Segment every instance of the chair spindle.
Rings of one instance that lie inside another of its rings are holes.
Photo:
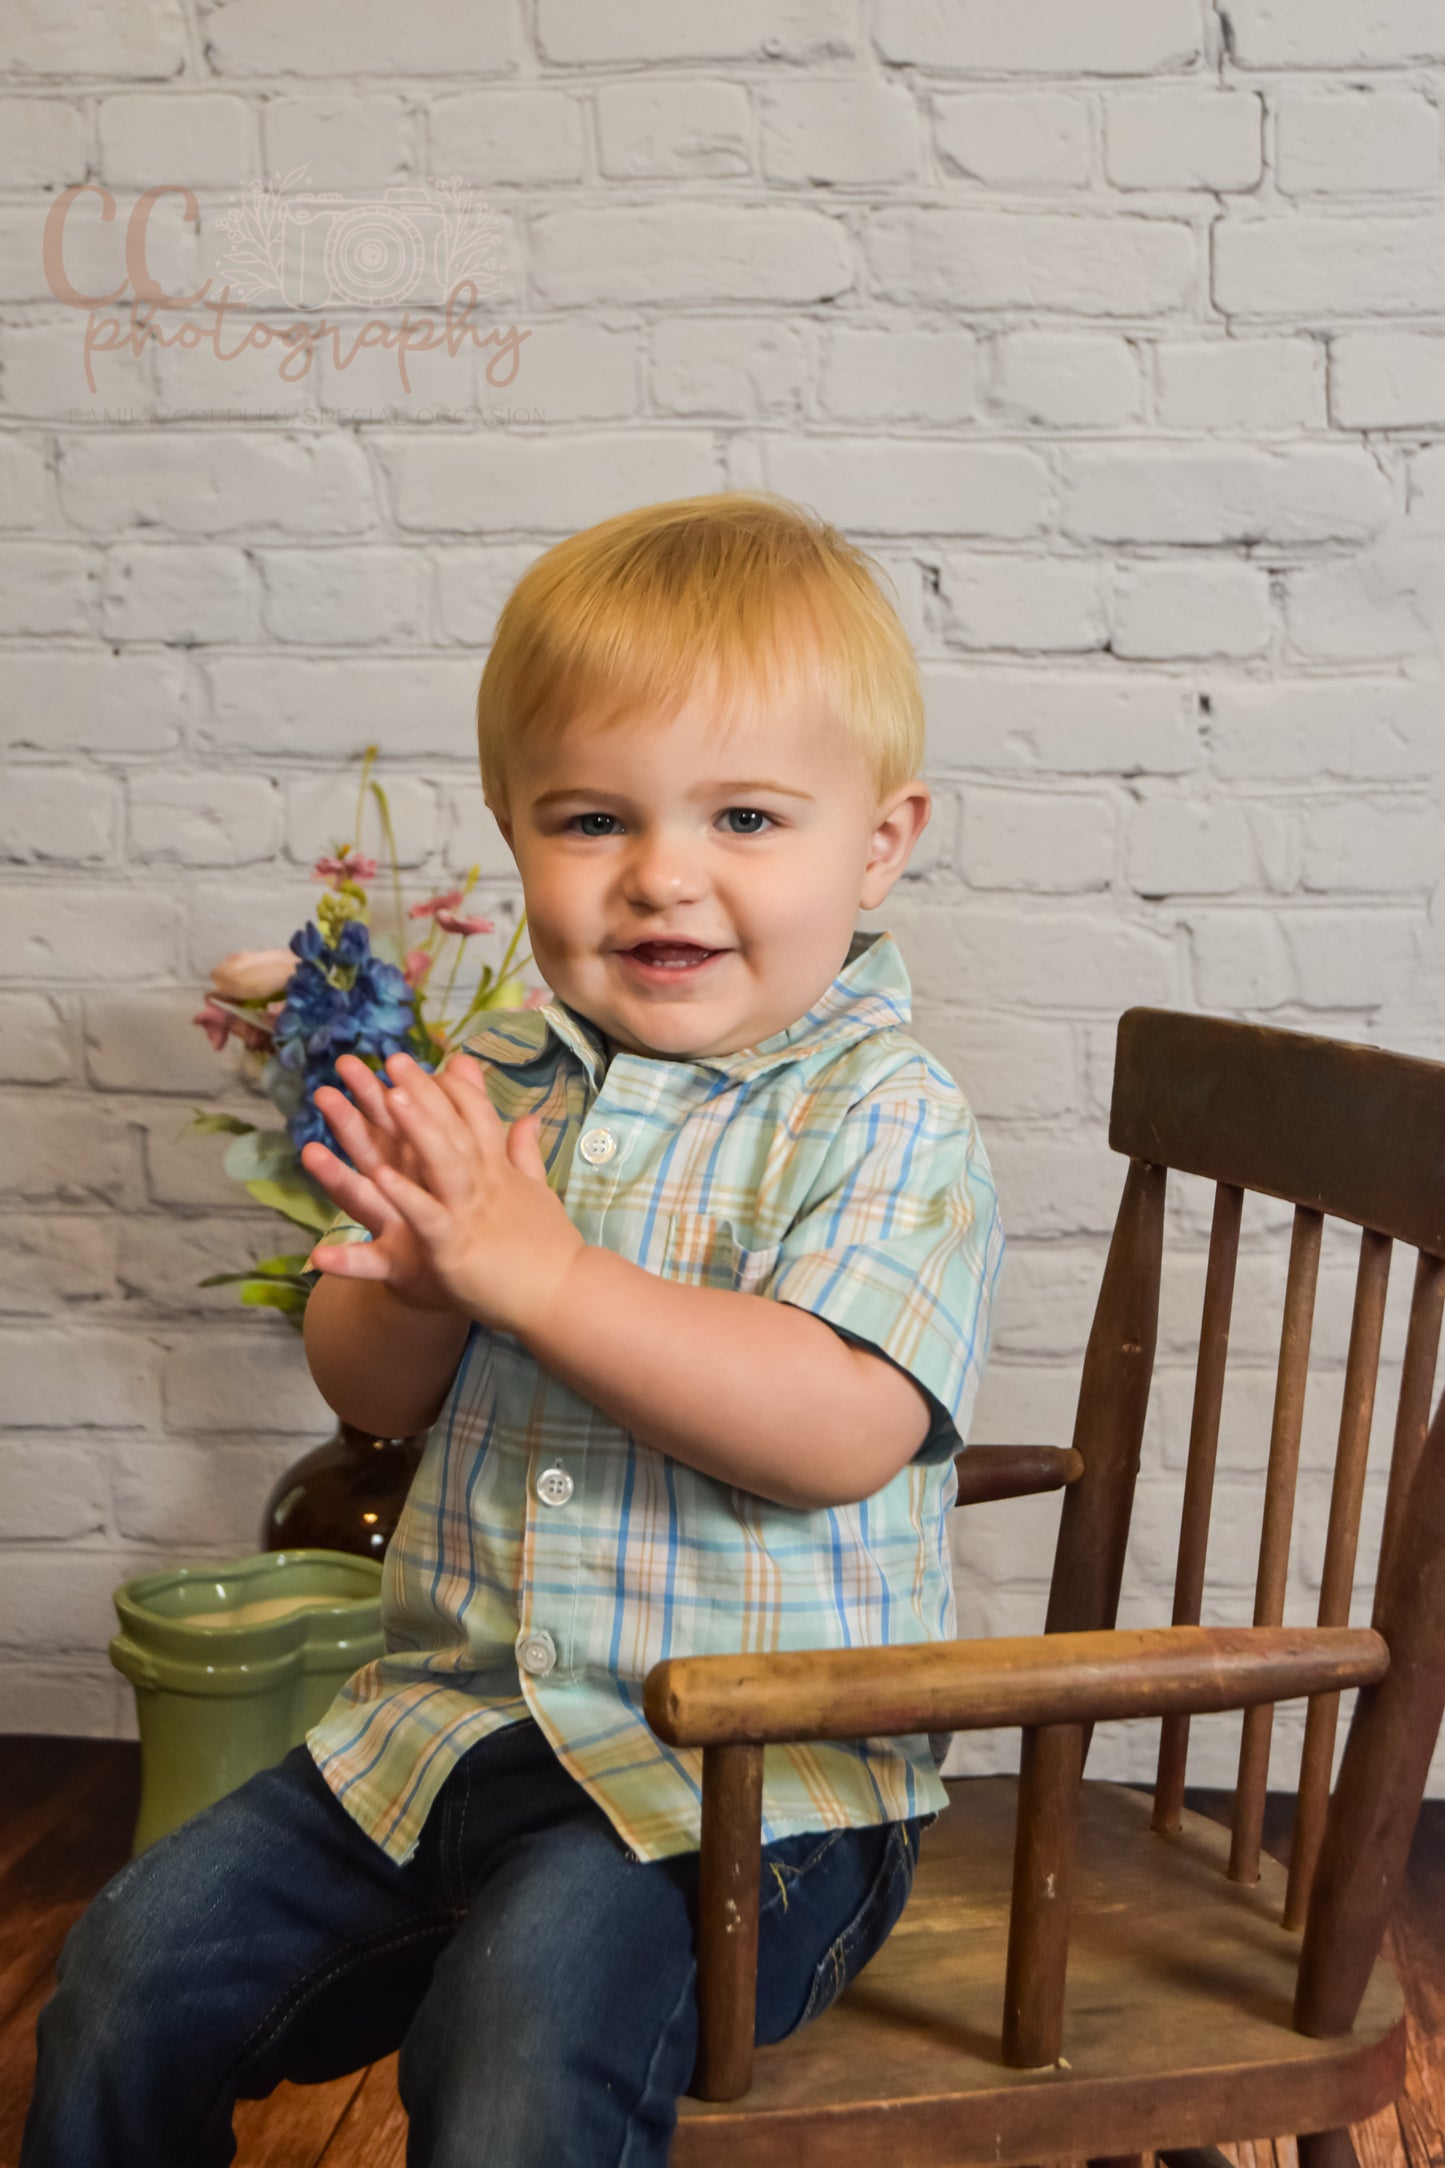
[[[1434,1375],[1438,1356],[1445,1295],[1445,1260],[1423,1251],[1418,1253],[1403,1363],[1376,1582],[1377,1593],[1385,1584],[1391,1555],[1398,1537],[1406,1500],[1418,1466],[1430,1419]]]
[[[1243,1197],[1241,1186],[1218,1183],[1216,1189],[1202,1313],[1172,1617],[1174,1625],[1196,1625],[1200,1622],[1205,1568]],[[1163,1834],[1177,1832],[1181,1826],[1190,1720],[1186,1714],[1163,1718],[1152,1827]]]
[[[1328,1815],[1300,1952],[1294,2019],[1297,2030],[1316,2038],[1350,2033],[1404,1880],[1407,1857],[1445,1706],[1445,1578],[1438,1566],[1445,1549],[1445,1401],[1443,1395],[1415,1470],[1400,1519],[1397,1546],[1377,1589],[1375,1622],[1391,1653],[1385,1676],[1361,1690]]]
[[[1085,1356],[1072,1443],[1084,1462],[1084,1475],[1064,1495],[1046,1623],[1047,1632],[1104,1631],[1115,1624],[1152,1374],[1156,1337],[1167,1169],[1131,1157]]]
[[[1034,2068],[1057,2063],[1061,2052],[1071,1898],[1085,1731],[1080,1723],[1026,1727],[1022,1740],[1011,1914],[1005,1977],[1002,2055],[1009,2068]]]
[[[1372,1422],[1392,1243],[1390,1237],[1367,1228],[1362,1234],[1318,1614],[1321,1627],[1349,1624],[1363,1491]],[[1320,1846],[1330,1786],[1339,1706],[1338,1692],[1318,1695],[1309,1702],[1283,1925],[1290,1930],[1303,1927]]]
[[[753,1744],[717,1744],[703,1748],[703,1793],[699,1870],[697,1950],[699,2029],[697,2064],[691,2089],[700,2098],[722,2102],[742,2097],[751,2085],[755,2029],[761,1822],[764,1748]]]
[[[1305,1393],[1324,1214],[1314,1207],[1297,1206],[1294,1213],[1266,1482],[1266,1491],[1253,1623],[1259,1627],[1282,1624]],[[1230,1879],[1247,1884],[1258,1880],[1273,1714],[1272,1705],[1263,1704],[1244,1713],[1229,1870]]]

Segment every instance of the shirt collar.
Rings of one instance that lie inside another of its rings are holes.
[[[825,1051],[835,1051],[874,1032],[894,1026],[906,1026],[911,1020],[911,981],[892,933],[856,930],[843,967],[810,1010],[794,1023],[749,1048],[666,1063],[668,1068],[700,1068],[748,1082],[784,1064]],[[599,1088],[607,1067],[608,1051],[598,1026],[557,998],[536,1009],[505,1012],[505,1018],[462,1042],[477,1056],[505,1068],[523,1068],[549,1052],[552,1039],[561,1042],[580,1060],[594,1088]]]

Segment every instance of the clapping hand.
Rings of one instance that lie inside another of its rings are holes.
[[[356,1102],[332,1087],[318,1087],[315,1102],[354,1163],[352,1167],[316,1141],[302,1147],[301,1163],[334,1202],[372,1233],[372,1242],[318,1243],[308,1263],[329,1276],[384,1280],[401,1301],[422,1310],[458,1309],[491,1328],[521,1337],[549,1314],[574,1257],[586,1244],[547,1182],[538,1140],[539,1114],[506,1125],[490,1102],[480,1061],[458,1051],[435,1076],[400,1051],[386,1059],[389,1090],[357,1055],[342,1055],[335,1066]]]

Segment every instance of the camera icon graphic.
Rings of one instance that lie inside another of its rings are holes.
[[[424,188],[400,184],[387,188],[378,200],[357,202],[329,192],[299,193],[281,200],[277,206],[281,229],[284,298],[290,305],[305,309],[347,305],[382,308],[413,299],[427,306],[444,304],[449,288],[448,270],[456,254],[456,231],[448,233],[446,211]]]

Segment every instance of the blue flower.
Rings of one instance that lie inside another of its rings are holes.
[[[372,959],[359,970],[352,990],[352,1010],[359,1032],[378,1041],[390,1037],[398,1044],[416,1025],[416,997],[401,971],[395,966]]]
[[[358,919],[344,921],[334,952],[338,964],[349,967],[365,963],[371,957],[369,930],[365,923]]]
[[[319,927],[313,922],[309,922],[292,935],[288,945],[303,961],[316,962],[330,953]]]
[[[302,1147],[309,1142],[318,1142],[325,1145],[348,1164],[352,1164],[309,1095],[304,1097],[295,1113],[288,1121],[287,1127],[298,1155]]]
[[[301,963],[287,984],[286,999],[272,1030],[277,1059],[287,1068],[298,1068],[304,1065],[313,1042],[346,1007],[346,994],[334,987],[318,965],[309,961]]]
[[[352,1163],[314,1102],[314,1092],[323,1084],[346,1090],[334,1067],[339,1053],[375,1058],[383,1086],[390,1083],[380,1065],[393,1052],[407,1048],[429,1072],[435,1068],[411,1043],[418,1033],[416,995],[401,970],[372,954],[368,927],[361,919],[345,920],[334,945],[326,941],[320,928],[309,921],[288,943],[300,960],[286,988],[287,998],[274,1023],[274,1055],[284,1070],[302,1072],[303,1093],[287,1115],[287,1128],[297,1152],[310,1140],[323,1143],[348,1165]],[[336,983],[343,974],[350,983]]]

